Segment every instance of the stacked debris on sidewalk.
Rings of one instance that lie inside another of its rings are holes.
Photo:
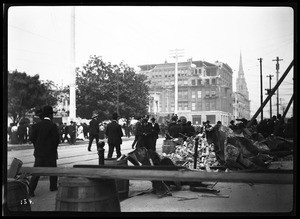
[[[217,171],[228,169],[231,170],[258,169],[268,169],[270,162],[284,160],[293,160],[293,140],[287,140],[279,136],[271,135],[265,138],[252,127],[247,128],[243,125],[234,131],[228,127],[222,126],[218,129],[206,130],[206,134],[199,134],[195,137],[188,138],[184,142],[177,139],[172,139],[168,141],[177,142],[175,152],[173,153],[162,153],[161,157],[170,159],[177,165],[186,167],[190,169],[194,169],[195,145],[195,138],[199,138],[196,170]]]

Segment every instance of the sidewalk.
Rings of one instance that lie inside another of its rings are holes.
[[[207,193],[190,191],[189,187],[184,187],[179,191],[172,191],[170,196],[159,198],[151,192],[152,188],[150,181],[134,180],[130,180],[129,189],[129,198],[125,199],[120,202],[121,212],[165,212],[174,213],[178,212],[211,213],[283,213],[289,213],[294,210],[293,201],[293,185],[288,184],[284,185],[256,184],[250,185],[246,183],[217,183],[214,188],[220,191],[219,196]],[[56,199],[57,191],[49,192],[49,178],[45,178],[39,181],[37,188],[35,192],[36,196],[30,199],[32,213],[45,212],[51,214],[51,212],[58,216],[61,212],[55,212]]]

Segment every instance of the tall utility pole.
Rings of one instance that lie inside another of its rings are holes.
[[[273,75],[270,74],[266,76],[269,77],[269,89],[264,89],[267,90],[267,95],[269,95],[271,91],[271,82]],[[272,98],[270,98],[270,120],[272,117]]]
[[[261,107],[263,103],[263,87],[262,83],[263,85],[262,76],[262,58],[257,59],[260,61],[260,81],[261,95]],[[263,109],[261,112],[261,121],[263,121]]]
[[[70,96],[69,115],[69,119],[71,120],[75,120],[76,118],[76,95],[75,86],[76,82],[75,63],[75,6],[71,7],[71,19],[70,38],[70,83]]]
[[[120,116],[119,111],[119,71],[117,71],[117,112],[118,116]]]
[[[284,112],[285,108],[282,102],[284,99],[285,98],[279,98],[280,102],[281,110],[282,108],[282,114]]]
[[[183,57],[183,50],[181,49],[174,49],[176,50],[171,50],[170,52],[171,54],[169,55],[173,58],[175,58],[175,106],[174,113],[177,114],[178,112],[178,57]]]
[[[275,57],[277,58],[272,60],[272,61],[276,61],[276,75],[277,81],[278,83],[279,68],[279,61],[281,61],[284,59],[279,59],[279,57]],[[279,114],[279,87],[277,90],[277,114]]]

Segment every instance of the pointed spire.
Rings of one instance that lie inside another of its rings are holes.
[[[240,56],[239,69],[238,73],[239,77],[242,76],[243,78],[244,74],[242,62],[242,55],[240,51]]]

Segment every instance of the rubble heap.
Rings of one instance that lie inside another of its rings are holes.
[[[252,137],[258,133],[253,133],[253,130],[245,128],[240,133],[235,133],[229,128],[223,126],[223,127],[214,133],[212,138],[201,134],[196,136],[199,140],[197,161],[196,170],[216,171],[228,169],[236,170],[251,169],[268,169],[270,162],[282,160],[293,160],[293,141],[284,139],[284,138],[272,135],[266,138],[260,137]],[[175,165],[182,166],[190,169],[194,169],[195,138],[191,137],[184,141],[176,139],[169,140],[177,143],[176,146],[175,152],[170,154],[164,153],[161,154],[161,158],[168,158],[172,160]],[[219,150],[215,151],[215,144],[219,144]]]
[[[191,137],[185,141],[181,144],[176,145],[176,148],[175,153],[171,153],[169,154],[163,153],[161,154],[161,158],[168,158],[172,160],[174,164],[179,166],[183,166],[190,169],[194,169],[194,163],[195,143],[195,139]],[[198,153],[196,170],[203,170],[203,169],[212,167],[216,167],[220,166],[220,165],[213,150],[213,144],[208,144],[205,138],[201,138],[199,142],[198,149]],[[177,141],[177,139],[173,139],[172,141]]]

